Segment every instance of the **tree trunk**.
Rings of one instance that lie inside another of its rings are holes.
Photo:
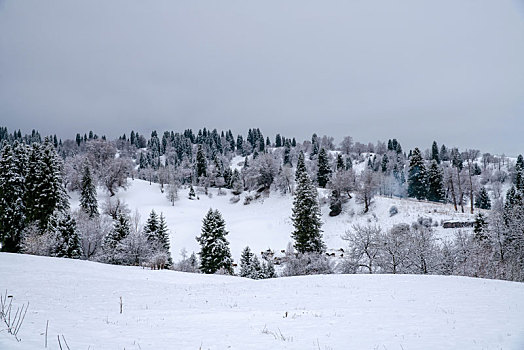
[[[451,173],[450,179],[450,183],[452,195],[454,207],[455,211],[458,211],[456,197],[455,193],[454,188],[452,177],[453,176]]]

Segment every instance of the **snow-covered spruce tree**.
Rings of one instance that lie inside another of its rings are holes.
[[[412,154],[410,161],[409,173],[408,180],[408,196],[417,198],[419,200],[426,198],[427,186],[427,177],[426,170],[422,156],[419,149],[415,148]]]
[[[443,177],[443,172],[435,160],[432,160],[430,166],[428,170],[427,180],[428,186],[427,194],[426,196],[429,201],[437,202],[441,202],[444,198],[445,194],[444,192]]]
[[[318,253],[323,252],[325,247],[322,238],[322,233],[321,226],[322,226],[320,209],[318,201],[318,193],[309,176],[305,170],[300,171],[297,181],[297,186],[294,197],[292,212],[292,218],[294,230],[291,235],[295,242],[294,248],[300,253],[316,252]]]
[[[157,231],[159,227],[159,223],[158,216],[154,210],[154,208],[150,213],[150,214],[143,229],[145,234],[149,237],[155,237]]]
[[[303,152],[301,151],[299,154],[296,168],[295,175],[295,183],[298,184],[299,180],[299,179],[303,174],[307,174],[307,171],[305,163],[305,157]]]
[[[340,171],[345,169],[344,158],[343,160],[342,154],[338,153],[337,155],[336,164],[336,171]]]
[[[475,204],[476,207],[482,209],[487,209],[487,210],[491,209],[491,201],[488,193],[485,187],[481,187],[476,197]]]
[[[144,229],[147,239],[151,246],[153,256],[160,264],[162,268],[170,268],[173,264],[170,252],[169,231],[163,214],[161,213],[156,222],[156,214],[152,211]]]
[[[331,170],[329,163],[329,159],[326,151],[323,147],[321,149],[318,156],[318,167],[317,180],[319,187],[325,188],[329,180],[332,171]]]
[[[57,154],[53,145],[47,138],[43,145],[37,143],[33,143],[29,154],[28,167],[26,179],[26,185],[27,189],[26,194],[27,222],[37,222],[42,229],[45,229],[52,214],[57,210],[65,210],[69,208],[68,196],[63,185],[61,170],[62,164],[62,160]]]
[[[473,230],[474,234],[474,238],[478,241],[483,241],[487,239],[489,237],[487,236],[488,230],[488,223],[487,219],[482,213],[478,213],[475,218],[474,228]]]
[[[121,211],[119,211],[113,225],[113,229],[109,233],[104,239],[103,245],[104,257],[106,261],[110,263],[117,264],[121,263],[118,258],[120,252],[118,251],[119,245],[130,233],[130,226],[128,217]]]
[[[83,174],[81,182],[81,189],[80,206],[91,218],[99,215],[98,208],[98,203],[96,197],[96,188],[93,182],[93,178],[88,163],[86,162],[83,168]]]
[[[196,158],[196,172],[197,178],[204,177],[208,176],[207,175],[207,162],[205,154],[203,150],[202,145],[198,145],[197,153]]]
[[[196,198],[196,195],[193,187],[191,183],[188,195],[188,199],[193,200]]]
[[[200,268],[203,273],[210,274],[221,272],[233,274],[232,263],[232,259],[229,247],[229,243],[225,237],[228,233],[225,229],[225,223],[220,212],[217,210],[210,209],[204,218],[201,233],[196,239],[199,243],[201,247],[199,254],[200,258]]]
[[[240,261],[240,276],[243,277],[252,278],[253,272],[253,267],[252,262],[254,255],[251,251],[248,245],[246,248],[242,251]]]
[[[56,211],[50,218],[47,230],[53,235],[56,241],[55,245],[51,254],[54,256],[59,257],[78,259],[82,256],[82,251],[80,239],[77,230],[75,221],[68,212]]]
[[[436,164],[440,164],[441,160],[440,158],[439,151],[436,141],[433,141],[431,153],[431,160],[434,160],[438,163]]]
[[[283,156],[283,165],[286,166],[292,167],[291,152],[291,145],[289,140],[286,140],[285,142]]]
[[[26,208],[24,198],[26,194],[25,173],[25,169],[27,157],[25,145],[15,142],[12,147],[5,142],[1,151],[0,158],[0,250],[7,252],[19,252],[22,235],[22,232],[25,226],[26,216]]]

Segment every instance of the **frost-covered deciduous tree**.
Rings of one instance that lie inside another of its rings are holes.
[[[380,242],[381,252],[379,256],[378,263],[382,270],[382,272],[395,274],[400,273],[404,273],[408,271],[409,265],[408,257],[409,255],[409,245],[411,232],[409,224],[397,224],[383,234],[380,238]]]
[[[382,231],[380,227],[375,225],[370,225],[364,226],[358,225],[354,225],[351,230],[347,231],[342,238],[348,242],[349,250],[349,256],[346,262],[346,272],[349,272],[350,265],[355,273],[363,269],[370,274],[376,272],[379,267],[377,262],[381,249],[381,237]]]
[[[357,196],[356,198],[358,202],[364,204],[364,213],[367,213],[369,210],[373,199],[376,193],[378,186],[375,173],[372,169],[366,168],[360,175],[357,181]]]

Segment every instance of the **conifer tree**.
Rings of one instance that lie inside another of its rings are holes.
[[[341,153],[339,153],[337,154],[336,169],[337,171],[344,170],[345,168],[344,161]]]
[[[1,251],[10,252],[18,252],[20,249],[20,243],[26,219],[26,207],[25,200],[26,190],[25,169],[27,162],[26,148],[24,144],[20,144],[16,140],[12,147],[5,142],[1,151],[0,158],[0,241]]]
[[[297,187],[294,196],[292,214],[292,218],[294,229],[292,233],[292,238],[296,241],[294,246],[299,253],[316,252],[322,252],[324,249],[324,244],[322,240],[322,231],[321,229],[322,223],[317,191],[305,170],[298,172]],[[302,159],[303,162],[303,154]]]
[[[427,177],[425,165],[419,149],[415,148],[413,151],[410,161],[410,164],[408,180],[408,196],[416,198],[420,200],[426,198],[427,184]]]
[[[277,134],[275,140],[275,147],[281,147],[282,145],[282,139],[280,134]]]
[[[198,178],[207,176],[207,162],[206,157],[203,150],[202,145],[198,145],[198,148],[196,158],[196,164],[197,176]]]
[[[53,256],[78,259],[82,256],[82,250],[80,240],[76,227],[76,223],[75,221],[68,212],[56,211],[50,219],[48,230],[54,237],[56,240],[56,244],[52,252]]]
[[[444,198],[443,173],[441,169],[438,165],[436,160],[433,159],[428,170],[427,183],[428,183],[427,198],[430,201],[437,202],[441,202]]]
[[[329,165],[329,161],[327,153],[325,149],[321,147],[321,149],[318,156],[318,165],[317,180],[319,187],[325,188],[329,180],[332,171]]]
[[[96,197],[96,190],[88,163],[86,162],[84,165],[83,174],[81,182],[81,189],[80,206],[91,218],[99,215],[98,209],[98,205]]]
[[[232,259],[229,247],[229,243],[225,237],[228,233],[225,229],[225,223],[220,212],[217,210],[210,209],[204,218],[201,233],[196,239],[199,243],[201,247],[199,254],[201,264],[200,268],[203,273],[210,274],[216,273],[218,271],[222,271],[229,274],[233,274],[232,263]]]
[[[240,276],[243,277],[251,278],[253,274],[253,267],[252,262],[254,255],[251,251],[248,245],[246,248],[242,251],[240,261]]]
[[[104,239],[103,245],[103,249],[105,253],[106,259],[111,263],[119,263],[118,257],[118,253],[117,249],[122,241],[129,236],[130,232],[130,226],[129,221],[125,213],[124,214],[120,209],[116,215],[116,220],[114,221],[113,228],[107,235]]]
[[[143,229],[148,239],[155,236],[157,231],[159,227],[158,215],[156,213],[153,208],[150,213],[145,225]]]
[[[348,155],[346,158],[346,170],[348,170],[352,169],[353,166],[352,161],[350,156]]]
[[[65,210],[69,208],[68,196],[63,183],[61,170],[62,164],[62,160],[57,154],[53,145],[47,138],[43,145],[37,143],[33,143],[29,156],[26,183],[27,188],[26,195],[27,218],[28,222],[37,222],[43,230],[46,227],[49,219],[55,210]]]
[[[474,237],[476,240],[483,241],[487,239],[488,238],[487,233],[488,223],[485,216],[481,213],[478,213],[475,218],[473,233],[474,231]]]
[[[273,263],[271,261],[267,261],[262,263],[262,268],[261,275],[262,273],[262,278],[266,279],[271,278],[276,278],[277,276]]]
[[[284,144],[284,150],[283,161],[283,165],[286,165],[290,167],[292,166],[291,156],[290,154],[291,150],[291,146],[289,140],[286,140]]]
[[[295,181],[297,184],[299,179],[303,174],[307,174],[307,169],[306,169],[304,153],[301,151],[299,154],[296,168],[295,177]]]
[[[144,227],[144,233],[153,251],[165,254],[167,256],[168,260],[165,266],[167,268],[172,267],[172,259],[170,253],[169,231],[164,217],[162,213],[158,216],[153,209]]]
[[[440,164],[440,159],[439,150],[436,141],[433,141],[431,155],[431,160],[434,160],[438,163],[436,164]]]
[[[443,144],[440,149],[439,156],[440,160],[443,161],[449,161],[449,154],[447,149],[445,145]]]
[[[197,197],[196,196],[194,189],[192,185],[190,185],[190,187],[188,195],[188,199],[193,200]]]
[[[488,193],[485,187],[481,187],[475,199],[475,206],[478,208],[483,209],[487,209],[487,210],[491,209],[491,201]]]
[[[383,158],[382,156],[381,167],[381,171],[384,173],[388,173],[388,167],[389,159],[387,155],[388,154],[384,154]]]

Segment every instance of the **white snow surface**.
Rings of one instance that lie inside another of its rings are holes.
[[[15,306],[30,302],[29,310],[19,335],[21,341],[17,342],[0,327],[0,350],[44,349],[46,322],[49,321],[48,349],[59,349],[57,336],[64,336],[70,349],[310,349],[524,349],[524,283],[444,276],[396,275],[327,275],[283,278],[255,281],[232,276],[203,275],[108,265],[85,261],[0,253],[0,290],[8,290]],[[123,303],[123,311],[120,315],[120,296]]]
[[[137,209],[144,224],[151,210],[164,213],[170,232],[171,252],[175,261],[180,259],[179,251],[184,248],[190,253],[199,251],[199,245],[195,238],[200,234],[203,218],[210,208],[217,209],[221,212],[226,223],[231,250],[234,260],[238,263],[242,249],[248,246],[257,254],[268,249],[273,249],[278,253],[286,248],[287,244],[292,241],[291,236],[293,228],[291,219],[293,196],[272,192],[267,196],[254,201],[247,205],[243,204],[246,193],[241,194],[239,203],[230,203],[231,194],[225,189],[226,195],[218,195],[218,189],[209,188],[210,197],[202,193],[198,194],[199,200],[188,200],[188,188],[180,188],[179,193],[180,199],[172,206],[165,194],[160,192],[160,185],[137,179],[133,180],[129,179],[129,188],[118,192],[115,196],[126,203],[132,213]],[[412,223],[419,217],[431,217],[439,226],[435,228],[437,236],[444,239],[453,235],[456,231],[452,229],[443,229],[440,223],[447,220],[468,221],[474,220],[474,215],[469,214],[466,207],[466,213],[455,212],[451,204],[443,204],[407,199],[376,197],[369,213],[362,214],[363,205],[355,203],[354,198],[344,205],[344,210],[338,217],[330,217],[328,203],[329,190],[319,189],[319,196],[324,203],[321,207],[323,226],[323,236],[328,249],[336,250],[347,247],[347,243],[340,237],[355,224],[375,224],[387,229],[398,223]],[[98,188],[98,205],[102,207],[108,196],[102,188]],[[71,208],[78,208],[78,193],[71,193]],[[400,212],[396,215],[390,218],[389,210],[394,204]]]

